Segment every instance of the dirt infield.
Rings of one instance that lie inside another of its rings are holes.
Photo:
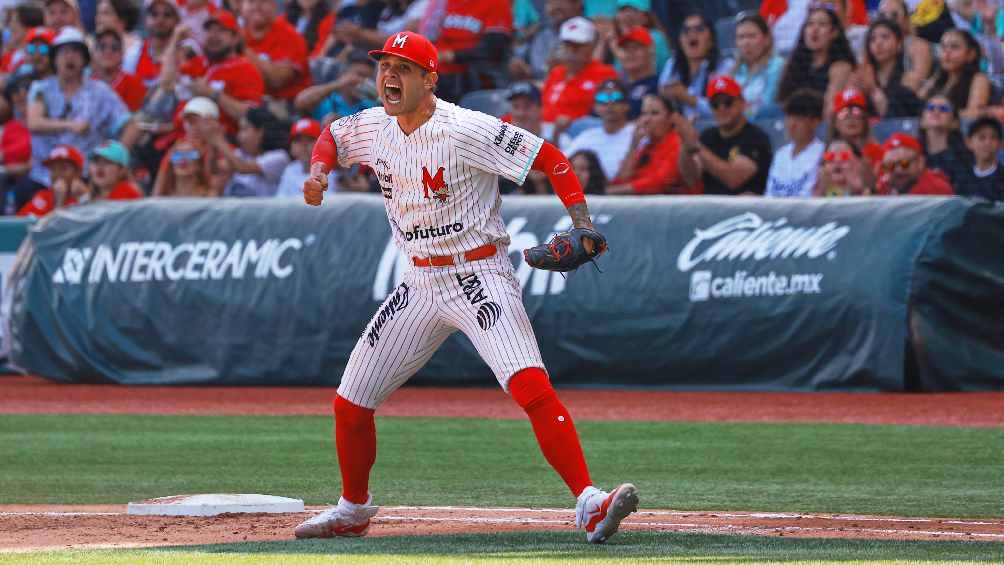
[[[687,393],[656,391],[562,390],[560,395],[578,420],[813,422],[1004,427],[1004,393],[954,394],[742,393]],[[0,505],[0,551],[23,551],[44,548],[140,547],[291,539],[293,526],[310,514],[230,514],[210,518],[130,516],[123,505],[91,506]],[[130,387],[111,385],[62,385],[32,377],[1,377],[0,382],[0,414],[33,413],[252,414],[329,414],[333,388]],[[622,526],[625,531],[693,532],[806,537],[1004,541],[1004,520],[968,520],[735,512],[682,512],[647,509],[631,516]],[[571,529],[572,509],[496,509],[449,507],[384,507],[373,523],[370,536],[553,530]],[[382,416],[432,416],[518,419],[525,417],[520,409],[498,389],[403,388],[377,412]]]

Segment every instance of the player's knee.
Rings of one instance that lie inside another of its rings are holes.
[[[545,371],[538,367],[529,367],[514,374],[509,381],[509,391],[513,398],[525,411],[540,403],[547,401],[552,398],[556,398],[556,394]]]
[[[333,401],[333,407],[337,426],[344,426],[347,428],[363,428],[369,426],[373,421],[374,410],[357,405],[336,394]]]

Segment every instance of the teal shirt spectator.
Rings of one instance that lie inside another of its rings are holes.
[[[784,58],[776,54],[772,54],[765,65],[753,73],[750,73],[749,66],[745,63],[738,64],[733,74],[736,81],[742,88],[744,97],[747,103],[747,114],[750,119],[772,118],[781,116],[782,112],[776,101],[777,90],[779,81],[785,62]]]
[[[374,100],[365,98],[355,103],[349,103],[339,92],[334,92],[323,100],[315,107],[312,115],[317,121],[322,122],[326,116],[332,113],[337,114],[338,118],[350,115],[365,109],[377,106],[378,102]]]
[[[515,0],[513,7],[513,24],[515,29],[519,30],[538,23],[540,20],[540,16],[533,4],[532,0]]]

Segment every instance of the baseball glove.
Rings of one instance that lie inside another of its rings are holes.
[[[572,271],[588,262],[592,262],[599,255],[607,250],[607,244],[603,235],[594,230],[586,228],[574,228],[568,231],[555,234],[548,243],[540,245],[524,250],[524,258],[531,267],[558,272],[567,272]],[[584,238],[592,243],[591,252],[587,250],[587,244],[583,243]]]

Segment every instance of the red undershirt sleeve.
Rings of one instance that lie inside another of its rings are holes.
[[[337,147],[329,128],[325,128],[315,143],[310,160],[312,171],[315,164],[322,164],[328,169],[324,172],[328,172],[338,167],[337,151]]]
[[[577,177],[574,172],[570,163],[563,153],[551,143],[545,141],[531,166],[533,170],[543,172],[547,175],[553,189],[566,208],[576,204],[585,202],[585,197]]]

